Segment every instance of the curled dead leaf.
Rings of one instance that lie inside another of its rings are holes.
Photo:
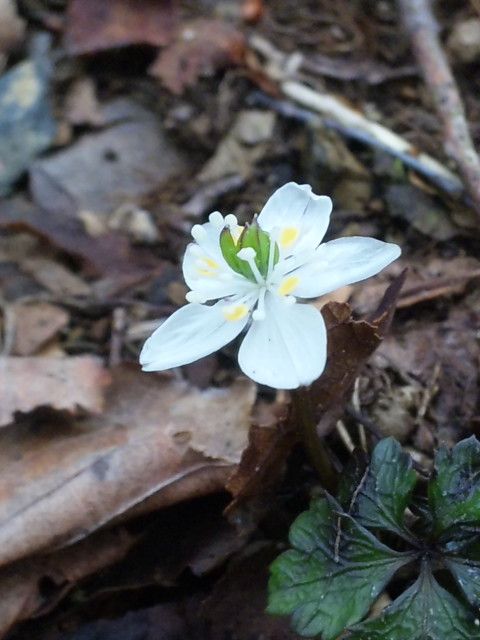
[[[46,613],[75,586],[78,581],[121,559],[134,543],[136,539],[121,529],[109,532],[102,532],[93,536],[87,540],[59,551],[52,555],[29,559],[14,564],[0,570],[0,638],[4,637],[14,624],[27,619],[34,615]],[[47,579],[51,585],[48,597],[41,593],[41,583]]]
[[[40,550],[59,547],[83,538],[116,519],[180,500],[223,489],[233,467],[231,460],[239,459],[246,442],[249,423],[248,407],[255,397],[248,388],[233,394],[227,388],[216,396],[170,378],[142,373],[136,368],[120,367],[113,371],[113,382],[106,395],[106,409],[101,417],[69,422],[51,412],[32,414],[21,423],[14,424],[0,431],[0,565]],[[178,406],[190,404],[196,412],[189,414],[188,431],[198,433],[192,441],[203,453],[195,452],[187,442],[180,442],[172,435],[186,429],[186,415],[178,412]],[[229,422],[225,422],[223,415],[226,404],[230,404]],[[208,434],[204,439],[200,434],[203,430]]]
[[[233,26],[219,19],[211,19],[199,18],[183,24],[172,43],[160,52],[159,56],[149,70],[150,74],[160,79],[165,86],[173,93],[179,95],[188,87],[193,86],[202,75],[211,75],[218,70],[231,65],[237,65],[242,64],[246,49],[245,36]]]
[[[100,3],[95,0],[73,0],[68,3],[66,32],[65,37],[67,49],[71,55],[85,54],[127,45],[144,44],[155,46],[163,46],[169,42],[177,19],[177,13],[174,0],[115,0],[104,0]]]
[[[75,413],[79,411],[97,413],[102,412],[105,387],[110,383],[110,376],[99,358],[93,356],[86,355],[67,357],[0,357],[0,426],[8,424],[13,420],[17,412],[27,413],[42,405]]]

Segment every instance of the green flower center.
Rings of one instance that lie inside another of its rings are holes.
[[[249,264],[245,260],[238,257],[238,252],[246,248],[252,248],[255,252],[255,256],[254,261],[262,277],[266,279],[270,272],[279,260],[279,248],[277,243],[271,238],[269,234],[261,229],[255,219],[251,224],[246,224],[240,235],[236,237],[232,233],[229,227],[225,227],[220,235],[220,247],[224,258],[229,266],[236,272],[254,282],[258,282]],[[274,252],[271,258],[271,252]]]

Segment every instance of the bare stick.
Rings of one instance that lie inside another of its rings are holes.
[[[283,101],[273,99],[265,94],[257,94],[255,102],[276,110],[283,115],[315,123],[315,113],[319,116],[323,125],[335,129],[342,135],[358,140],[367,145],[380,149],[402,160],[404,164],[425,177],[439,188],[455,197],[463,197],[465,190],[461,180],[452,172],[435,159],[417,149],[408,141],[382,125],[367,119],[361,112],[347,104],[334,95],[313,89],[304,82],[291,80],[299,75],[297,71],[303,59],[298,53],[286,54],[275,47],[272,43],[257,35],[249,40],[250,47],[262,56],[263,62],[262,70],[272,81],[279,84],[282,92],[289,100]],[[297,107],[292,100],[303,107]]]
[[[333,95],[318,92],[302,83],[290,81],[286,81],[280,85],[284,95],[298,103],[318,113],[339,123],[345,131],[371,145],[384,150],[401,159],[407,165],[427,176],[435,183],[446,191],[457,196],[462,193],[463,187],[459,178],[431,156],[417,151],[408,141],[380,124],[367,119],[363,114],[349,106]]]
[[[438,36],[439,26],[432,12],[430,0],[397,0],[405,27],[410,36],[415,54],[427,85],[431,90],[436,106],[437,111],[442,121],[444,132],[444,138],[447,152],[457,164],[476,210],[480,215],[480,161],[475,149],[469,132],[463,105],[456,83],[447,61]]]

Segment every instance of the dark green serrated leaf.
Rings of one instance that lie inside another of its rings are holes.
[[[455,598],[438,584],[425,563],[417,581],[389,606],[382,612],[380,616],[356,626],[346,638],[350,640],[480,640],[480,621]]]
[[[433,517],[435,535],[442,539],[447,539],[452,536],[463,535],[462,528],[473,524],[477,526],[480,521],[480,442],[473,436],[460,442],[451,450],[440,448],[435,457],[435,474],[429,485],[429,502]]]
[[[357,519],[359,523],[368,528],[384,529],[395,533],[411,542],[415,542],[414,537],[404,523],[404,515],[417,479],[416,473],[412,470],[412,462],[410,456],[402,451],[400,444],[392,438],[386,438],[378,443],[373,451],[370,464],[362,466],[361,461],[357,460],[353,462],[347,483],[343,482],[340,492],[340,500],[345,510]]]
[[[472,605],[478,608],[480,607],[480,540],[462,549],[462,556],[458,555],[448,555],[444,557],[444,562],[446,566],[452,573],[459,587]]]
[[[292,626],[299,634],[309,637],[320,635],[323,640],[334,640],[345,627],[361,619],[395,572],[415,556],[399,553],[382,544],[366,529],[357,524],[351,517],[345,514],[340,515],[335,506],[324,498],[313,502],[310,510],[300,515],[290,529],[290,542],[293,549],[282,554],[271,566],[268,613],[280,615],[292,614]]]

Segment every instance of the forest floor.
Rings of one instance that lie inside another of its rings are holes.
[[[425,71],[400,13],[409,3],[384,0],[35,0],[0,1],[0,637],[15,640],[285,640],[296,637],[284,620],[265,614],[269,562],[284,548],[289,525],[319,489],[319,480],[291,429],[289,394],[259,387],[239,374],[236,343],[191,365],[163,374],[142,374],[137,360],[142,344],[160,322],[186,301],[180,262],[192,228],[216,209],[248,222],[277,187],[291,180],[311,184],[315,193],[330,195],[335,205],[327,238],[364,234],[400,244],[403,256],[378,276],[319,300],[331,332],[329,364],[317,392],[321,433],[337,466],[343,465],[356,446],[368,449],[382,436],[395,436],[423,469],[431,469],[434,448],[480,432],[480,213],[476,201],[474,166],[469,177],[454,139],[458,121],[450,124],[435,93],[436,68]],[[480,148],[480,5],[478,0],[443,0],[436,5],[442,51],[456,79],[473,144]],[[391,284],[387,300],[389,326],[374,313]]]

